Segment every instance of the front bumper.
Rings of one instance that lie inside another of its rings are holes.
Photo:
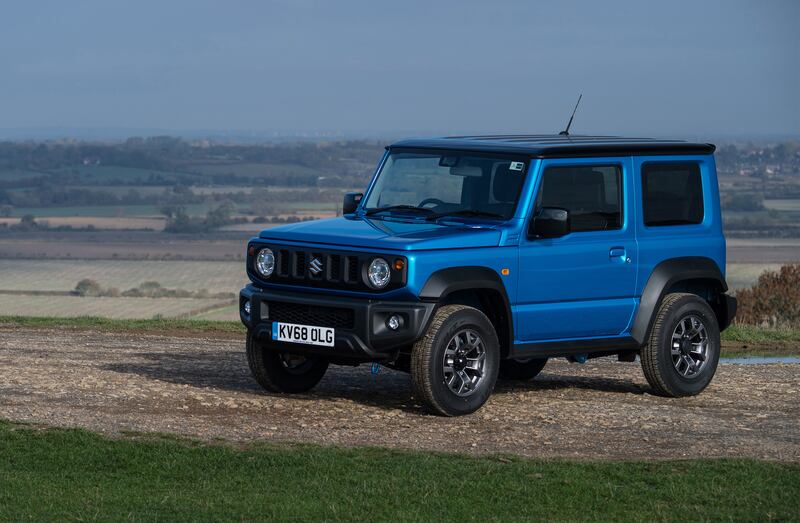
[[[400,348],[411,345],[423,336],[435,307],[435,303],[421,302],[402,302],[346,298],[260,289],[251,284],[241,290],[239,304],[240,319],[257,341],[265,346],[293,353],[326,355],[334,359],[358,361],[389,361],[395,359]],[[335,328],[335,341],[333,347],[298,344],[272,340],[272,321],[283,321],[318,326]],[[341,313],[337,324],[325,324],[327,319],[312,321],[301,319],[289,321],[281,317],[281,306],[295,310],[313,310],[316,318],[328,318],[324,311],[334,311]],[[393,331],[386,326],[386,320],[394,313],[403,319],[400,329]],[[246,316],[243,306],[246,301],[250,301],[250,314]]]

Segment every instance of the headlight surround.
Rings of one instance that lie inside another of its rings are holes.
[[[389,264],[384,258],[375,258],[370,263],[367,272],[367,279],[370,286],[376,289],[380,289],[387,286],[391,278],[391,269]]]
[[[268,248],[264,248],[259,250],[256,256],[254,264],[257,272],[262,276],[267,277],[271,276],[274,271],[275,265],[275,259],[273,251]]]

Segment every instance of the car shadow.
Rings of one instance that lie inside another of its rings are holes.
[[[650,388],[646,385],[640,384],[627,379],[613,378],[601,376],[580,376],[549,373],[545,371],[533,380],[522,381],[510,380],[498,380],[495,390],[495,394],[518,392],[522,390],[543,390],[583,389],[609,393],[634,394],[640,395],[650,392]]]
[[[221,351],[217,352],[199,351],[194,354],[171,354],[160,352],[139,352],[131,354],[135,361],[102,365],[102,369],[114,372],[137,375],[150,379],[201,388],[282,397],[287,396],[266,392],[251,376],[244,352]],[[412,413],[425,414],[427,410],[413,398],[409,374],[381,367],[377,374],[372,374],[368,364],[355,367],[331,366],[322,381],[312,390],[307,393],[292,395],[292,399],[314,401],[325,398],[351,401],[385,410],[401,410]],[[522,381],[498,380],[494,394],[499,395],[531,391],[583,389],[609,393],[643,394],[649,391],[649,387],[629,380],[599,376],[580,376],[549,372],[545,371],[534,380]]]
[[[267,392],[251,376],[244,352],[221,351],[217,352],[199,352],[195,354],[171,354],[160,352],[142,352],[132,353],[132,362],[101,365],[102,370],[141,376],[148,379],[212,390],[247,393],[285,398],[289,396]],[[407,374],[381,367],[377,375],[372,374],[369,365],[361,365],[357,367],[346,367],[332,365],[321,382],[310,392],[290,395],[293,400],[317,401],[324,398],[346,400],[386,410],[401,410],[423,414],[427,411],[411,398],[411,383]]]

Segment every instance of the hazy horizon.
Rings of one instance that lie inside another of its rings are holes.
[[[522,1],[480,2],[405,3],[292,1],[217,3],[209,1],[129,4],[92,0],[79,5],[54,2],[8,6],[0,25],[0,56],[5,67],[0,88],[0,139],[52,138],[115,139],[133,135],[171,134],[193,138],[205,136],[260,139],[294,137],[390,138],[395,136],[479,132],[557,132],[563,127],[579,93],[585,95],[572,129],[575,134],[628,134],[710,139],[797,137],[800,133],[800,39],[800,2],[686,2],[652,5],[634,2],[533,5]]]

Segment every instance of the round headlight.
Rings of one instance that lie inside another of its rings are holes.
[[[368,275],[369,283],[375,288],[384,288],[389,282],[391,274],[390,273],[390,267],[387,261],[382,258],[375,258],[370,264],[368,268]]]
[[[273,273],[275,265],[275,260],[273,252],[268,248],[263,248],[257,254],[255,262],[255,267],[258,273],[264,277],[268,277]]]

